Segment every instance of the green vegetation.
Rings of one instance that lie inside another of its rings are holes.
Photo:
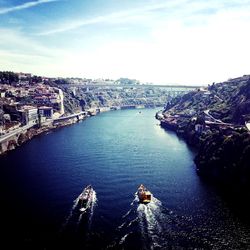
[[[4,84],[15,85],[19,83],[19,81],[26,81],[30,84],[34,84],[42,82],[42,77],[34,75],[28,74],[24,74],[20,73],[20,74],[9,71],[0,71],[0,84]]]
[[[233,131],[231,135],[226,136],[221,133],[217,132],[211,134],[207,136],[203,142],[195,159],[195,163],[197,164],[197,169],[200,174],[205,177],[210,179],[219,184],[222,184],[227,186],[234,191],[238,191],[244,189],[249,188],[250,182],[250,137],[248,132],[244,130]]]
[[[13,72],[7,71],[0,71],[0,83],[2,84],[6,83],[8,84],[17,83],[19,80],[19,78],[17,74]]]

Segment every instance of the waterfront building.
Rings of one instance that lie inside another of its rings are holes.
[[[38,109],[36,107],[32,106],[24,105],[26,106],[22,106],[22,108],[18,110],[21,114],[22,119],[21,120],[23,124],[29,124],[29,125],[33,124],[37,124],[38,120]]]
[[[41,117],[45,117],[51,119],[53,116],[53,108],[51,107],[46,106],[42,106],[38,108],[38,113]]]

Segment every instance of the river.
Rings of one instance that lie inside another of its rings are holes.
[[[194,153],[183,140],[179,139],[174,133],[166,131],[159,126],[159,122],[154,117],[156,110],[152,109],[142,110],[123,110],[107,112],[87,119],[83,122],[59,129],[53,132],[38,136],[15,150],[0,158],[1,226],[3,231],[1,235],[1,244],[8,243],[9,248],[1,247],[3,249],[13,249],[13,244],[17,244],[22,249],[192,249],[196,248],[207,249],[246,249],[250,247],[250,235],[249,226],[235,216],[214,189],[202,181],[196,174],[193,161]],[[75,201],[84,187],[89,184],[93,185],[96,194],[96,198],[91,207],[86,213],[81,214],[75,205]],[[153,201],[147,205],[139,204],[135,198],[135,192],[142,182],[154,195]]]

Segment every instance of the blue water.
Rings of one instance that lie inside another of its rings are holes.
[[[0,159],[1,226],[3,230],[0,237],[6,240],[11,248],[14,243],[25,249],[192,249],[196,248],[207,249],[246,249],[250,247],[250,229],[231,212],[227,205],[218,195],[216,190],[202,182],[196,174],[193,161],[194,153],[186,144],[173,133],[163,130],[154,117],[156,110],[150,109],[143,110],[127,110],[107,112],[87,119],[83,122],[59,129],[51,133],[38,136]],[[96,193],[96,200],[86,214],[80,214],[74,202],[84,187],[91,183]],[[135,194],[137,188],[142,182],[154,195],[153,202],[147,205],[138,204]]]

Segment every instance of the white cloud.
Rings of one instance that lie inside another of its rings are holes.
[[[48,35],[60,33],[78,29],[82,27],[91,25],[96,24],[102,24],[109,23],[116,25],[120,23],[139,22],[150,27],[154,26],[163,21],[168,21],[174,19],[179,19],[183,21],[192,18],[197,20],[197,18],[206,18],[206,15],[211,15],[215,12],[220,11],[223,9],[232,8],[234,11],[238,9],[243,9],[249,6],[250,0],[242,0],[239,4],[239,1],[235,0],[228,1],[224,0],[219,1],[215,0],[207,1],[181,0],[174,1],[158,1],[151,3],[146,2],[143,6],[138,7],[121,11],[114,12],[104,15],[95,16],[90,18],[79,18],[67,20],[64,20],[51,26],[50,23],[50,28],[46,27],[46,30],[38,33],[38,35]]]
[[[185,26],[183,23],[176,21],[167,24],[153,31],[153,35],[155,43],[155,47],[158,52],[158,65],[164,65],[165,71],[157,69],[155,75],[161,79],[170,79],[171,81],[195,83],[202,82],[208,83],[225,80],[228,78],[250,73],[248,59],[250,55],[249,45],[250,41],[250,36],[247,31],[249,26],[250,20],[246,20],[248,17],[248,10],[242,10],[238,13],[227,11],[223,11],[219,12],[207,21],[206,25],[196,26]]]
[[[250,42],[250,36],[248,32],[250,21],[248,1],[242,1],[240,5],[230,8],[225,8],[227,1],[214,1],[209,2],[216,11],[210,11],[207,2],[197,4],[193,1],[184,1],[168,3],[148,5],[140,9],[118,12],[107,15],[64,23],[58,29],[51,29],[41,34],[46,35],[62,32],[97,23],[109,22],[116,25],[118,21],[125,22],[140,21],[149,27],[149,32],[146,39],[135,39],[134,35],[128,33],[128,37],[114,38],[112,32],[105,38],[96,43],[96,39],[90,37],[88,43],[80,31],[76,41],[83,46],[61,42],[61,49],[54,49],[49,43],[46,47],[40,44],[45,41],[39,37],[31,39],[20,32],[0,29],[1,34],[0,47],[6,49],[0,52],[0,65],[13,70],[26,71],[49,76],[77,76],[95,78],[103,77],[108,78],[131,77],[142,81],[158,83],[205,84],[217,81],[222,81],[229,78],[249,74]],[[236,4],[236,0],[230,3]],[[127,26],[117,26],[123,28]],[[178,7],[180,3],[184,4]]]
[[[48,30],[39,33],[38,35],[48,35],[65,32],[68,31],[83,27],[84,26],[101,23],[111,23],[116,24],[121,22],[125,22],[132,19],[133,20],[137,19],[144,18],[146,13],[160,10],[176,8],[181,3],[185,4],[188,0],[179,0],[174,2],[164,2],[145,5],[145,6],[127,10],[114,12],[106,15],[102,15],[96,16],[92,18],[87,19],[85,18],[81,18],[76,20],[72,20],[64,21],[59,24],[55,24],[56,28],[52,28]]]
[[[145,81],[151,81],[155,83],[207,84],[216,81],[221,81],[226,80],[231,77],[235,77],[250,73],[249,64],[250,52],[249,48],[250,40],[250,36],[247,31],[250,23],[244,21],[247,13],[247,9],[245,14],[242,12],[237,15],[232,15],[228,12],[217,13],[205,26],[186,26],[182,23],[177,21],[169,22],[153,30],[151,39],[142,42],[131,39],[124,41],[110,41],[103,44],[94,51],[89,52],[83,51],[79,51],[72,55],[64,71],[72,72],[73,74],[91,77],[97,76],[117,78],[121,76],[135,78]]]
[[[30,8],[41,4],[53,2],[58,1],[60,0],[36,0],[38,1],[33,1],[25,3],[24,3],[20,5],[4,8],[0,8],[0,15],[3,14],[5,14],[11,12],[18,11],[24,9]]]

